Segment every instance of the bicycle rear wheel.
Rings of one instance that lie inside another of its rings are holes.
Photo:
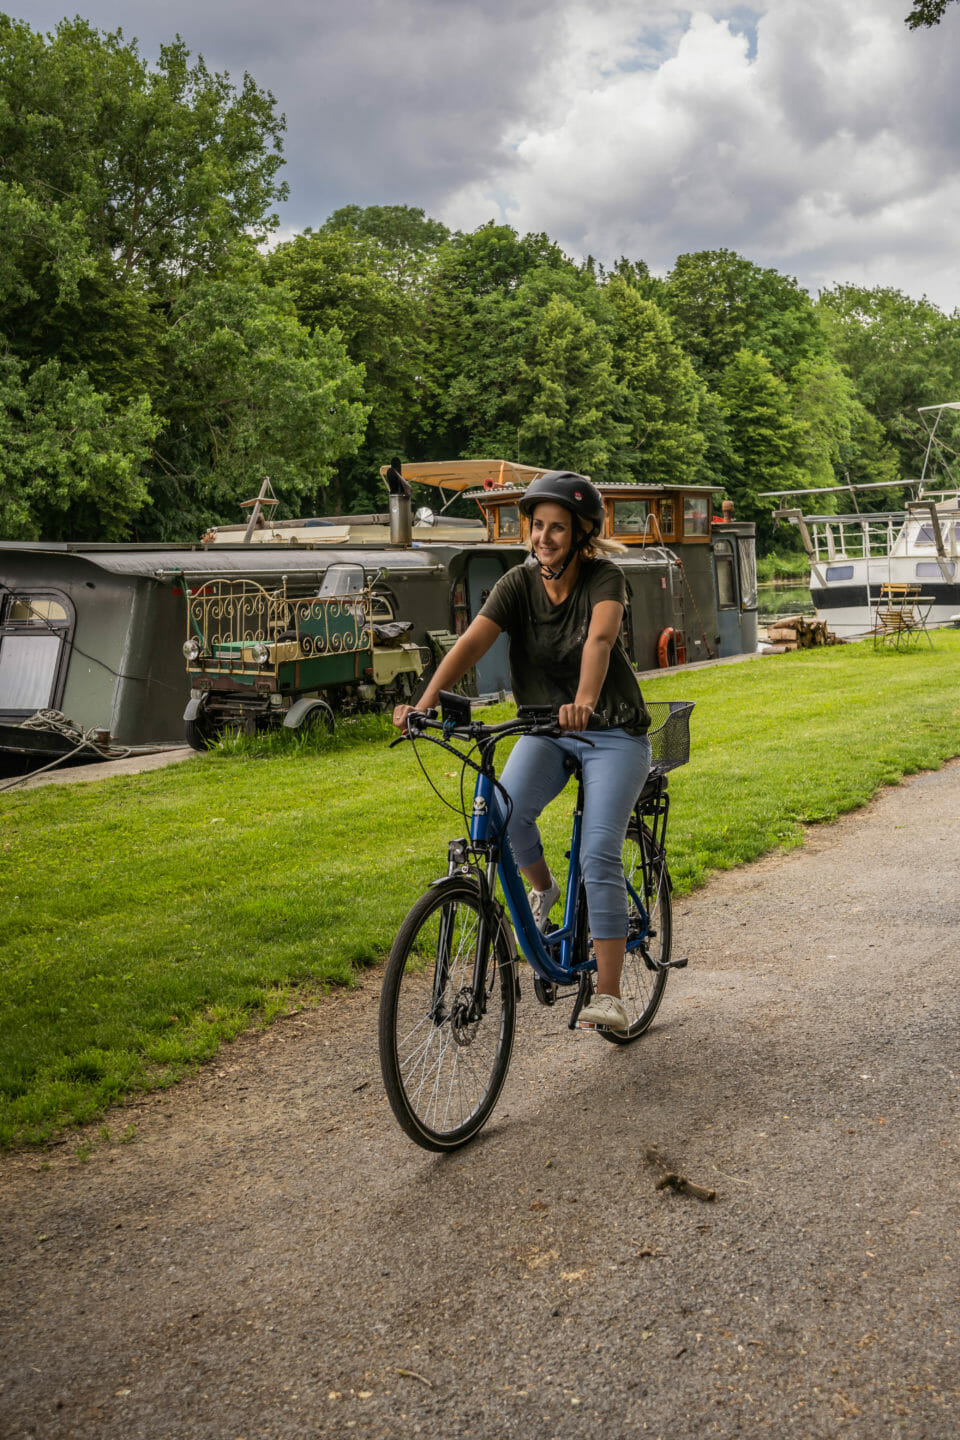
[[[505,1079],[512,1050],[516,1012],[514,965],[498,911],[489,912],[493,933],[487,928],[487,960],[480,995],[474,995],[475,962],[484,919],[477,886],[456,876],[427,892],[411,909],[397,935],[386,968],[380,1004],[379,1041],[381,1067],[387,1095],[396,1118],[409,1137],[428,1150],[449,1151],[469,1141],[485,1123],[496,1102]]]
[[[627,886],[628,914],[627,950],[621,981],[621,994],[630,1022],[627,1032],[600,1031],[604,1038],[615,1044],[629,1043],[640,1036],[650,1025],[661,1002],[669,971],[658,967],[670,959],[672,932],[672,913],[669,876],[663,851],[656,846],[646,825],[638,827],[635,817],[629,825],[623,849],[623,868]]]

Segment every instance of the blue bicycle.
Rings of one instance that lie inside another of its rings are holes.
[[[429,740],[461,760],[461,800],[467,770],[476,774],[469,836],[448,843],[448,875],[434,882],[408,913],[395,939],[386,968],[380,1004],[379,1047],[384,1085],[394,1114],[408,1136],[427,1150],[450,1151],[470,1141],[486,1122],[500,1094],[510,1063],[519,995],[517,941],[532,969],[535,997],[546,1006],[572,994],[571,1030],[593,992],[595,966],[580,865],[583,780],[574,764],[578,790],[572,825],[563,922],[545,933],[538,930],[506,833],[511,801],[495,776],[496,744],[511,735],[560,735],[555,714],[524,710],[513,720],[491,726],[471,720],[469,701],[457,694],[441,693],[441,715],[412,713],[407,719],[407,735],[393,742]],[[626,1032],[598,1031],[613,1044],[631,1043],[649,1027],[661,1002],[669,971],[686,965],[686,959],[671,960],[672,914],[665,842],[669,803],[666,773],[689,759],[689,702],[651,702],[653,764],[630,821],[622,855],[630,916],[621,991],[631,1021]]]

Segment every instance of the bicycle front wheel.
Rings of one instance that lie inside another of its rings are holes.
[[[505,1079],[512,1050],[516,1012],[514,965],[499,910],[491,910],[485,917],[476,886],[457,876],[429,890],[411,909],[396,937],[386,968],[380,1006],[379,1047],[384,1086],[394,1114],[408,1136],[427,1150],[450,1151],[469,1141],[485,1123],[496,1102]]]
[[[672,932],[672,913],[669,876],[663,851],[654,845],[650,831],[632,819],[623,847],[623,864],[628,904],[628,942],[621,982],[621,993],[630,1022],[626,1033],[599,1032],[612,1043],[625,1044],[639,1037],[650,1025],[660,1005],[669,971],[660,967],[670,959]]]

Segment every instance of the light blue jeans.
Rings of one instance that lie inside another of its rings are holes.
[[[581,845],[581,866],[586,892],[591,932],[596,939],[617,939],[627,933],[627,900],[622,868],[622,849],[630,816],[651,765],[651,748],[647,736],[633,736],[620,729],[589,731],[589,745],[577,734],[556,739],[522,735],[510,755],[499,779],[514,803],[508,833],[516,862],[522,867],[534,863],[544,853],[537,821],[544,807],[560,793],[571,776],[563,762],[569,754],[581,764],[584,780],[584,808]]]

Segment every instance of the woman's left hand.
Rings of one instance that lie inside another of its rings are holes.
[[[558,714],[558,723],[563,732],[580,732],[588,729],[590,719],[594,713],[593,707],[581,703],[573,702],[560,707]]]

